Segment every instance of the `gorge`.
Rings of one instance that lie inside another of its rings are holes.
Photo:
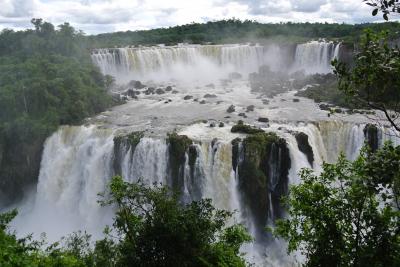
[[[210,197],[217,208],[235,211],[234,221],[244,224],[255,238],[254,244],[244,248],[249,261],[261,265],[288,266],[299,258],[285,256],[285,245],[264,231],[265,226],[273,226],[274,220],[286,215],[279,198],[286,195],[290,185],[299,183],[298,173],[301,168],[311,168],[318,172],[323,162],[334,162],[342,151],[348,159],[355,159],[365,141],[381,146],[386,140],[392,140],[395,145],[400,145],[400,140],[384,122],[371,126],[365,115],[339,113],[331,114],[309,99],[295,96],[297,90],[291,86],[298,76],[331,73],[330,60],[349,57],[343,44],[320,40],[296,45],[261,44],[205,45],[189,45],[93,49],[91,57],[103,73],[114,76],[117,83],[112,92],[115,97],[124,99],[126,103],[87,119],[83,126],[62,126],[45,142],[37,186],[26,199],[16,205],[21,211],[13,224],[21,234],[46,232],[50,240],[58,240],[61,236],[83,228],[96,237],[101,237],[104,226],[111,223],[113,210],[98,206],[98,193],[105,190],[111,176],[118,174],[128,181],[142,180],[149,184],[156,183],[166,184],[181,192],[183,202]],[[248,76],[266,66],[271,73],[270,83],[279,88],[271,97],[265,88],[254,91]],[[254,134],[232,133],[231,128],[239,121],[262,130]],[[227,112],[232,105],[234,112]]]

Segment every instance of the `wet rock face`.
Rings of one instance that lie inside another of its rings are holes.
[[[241,133],[250,134],[263,133],[264,131],[264,130],[257,128],[254,127],[243,123],[243,121],[239,120],[238,123],[231,128],[231,132],[234,133]],[[240,114],[239,115],[240,117]]]
[[[29,144],[26,142],[19,142],[18,138],[11,140],[6,140],[4,141],[0,139],[0,206],[3,207],[21,200],[24,196],[26,190],[36,185],[38,179],[43,149],[43,145],[45,141],[44,136],[40,136],[36,137],[32,137],[33,142]]]
[[[246,112],[253,112],[255,107],[254,105],[249,105],[248,107],[247,105]]]
[[[156,89],[155,93],[160,95],[161,94],[165,94],[165,91],[163,89],[159,88],[157,89]]]
[[[232,113],[235,112],[235,106],[234,105],[230,105],[227,110],[228,113]]]
[[[155,92],[155,88],[151,87],[149,87],[144,93],[147,95],[154,94]]]
[[[301,132],[297,132],[296,131],[295,136],[299,150],[306,155],[307,159],[311,166],[313,166],[314,158],[313,152],[312,148],[309,143],[308,137],[305,133]]]
[[[265,226],[268,220],[274,220],[283,216],[284,211],[280,201],[281,197],[287,194],[288,190],[288,175],[291,164],[288,147],[285,140],[272,133],[258,133],[247,136],[242,142],[242,149],[240,149],[240,140],[236,139],[232,141],[232,161],[234,170],[238,169],[239,185],[246,205],[248,205],[255,220],[257,227],[261,231]]]
[[[372,151],[376,151],[378,149],[379,145],[379,131],[376,125],[371,124],[367,124],[364,129],[363,131],[364,133],[365,139]]]
[[[198,171],[199,173],[198,167],[197,160],[199,156],[199,152],[196,146],[197,145],[191,144],[193,145],[190,145],[187,152],[188,156],[189,172],[189,178],[187,181],[187,190],[189,193],[184,200],[193,200],[197,201],[201,199],[202,195],[202,183],[199,182],[199,176]]]
[[[206,94],[202,97],[207,98],[215,98],[218,96],[214,94]]]
[[[170,133],[167,138],[167,142],[169,146],[169,166],[171,181],[171,187],[175,190],[182,192],[181,188],[182,189],[184,185],[184,167],[186,159],[186,152],[189,152],[189,163],[194,164],[195,160],[193,160],[194,153],[193,149],[190,153],[189,148],[193,143],[192,140],[185,135],[179,135],[176,133]],[[192,159],[190,159],[190,155],[192,155]]]
[[[136,89],[142,89],[146,87],[147,86],[143,85],[140,81],[133,81],[135,80],[132,81],[127,85],[131,86]]]
[[[291,164],[289,149],[285,140],[281,138],[278,143],[272,144],[269,156],[269,161],[268,170],[270,174],[269,181],[269,188],[271,195],[271,199],[273,210],[268,213],[269,217],[271,221],[275,221],[277,219],[281,219],[285,214],[285,209],[282,203],[282,197],[287,195],[288,193],[289,178],[288,177]]]
[[[258,122],[268,123],[269,121],[269,119],[265,117],[259,117],[258,120]]]
[[[131,132],[131,133],[114,137],[113,141],[114,143],[114,151],[113,166],[114,174],[119,175],[123,174],[122,173],[121,167],[121,163],[126,152],[130,149],[130,153],[132,153],[133,154],[136,148],[140,141],[144,136],[144,132]]]
[[[229,73],[229,79],[233,80],[237,79],[241,79],[242,78],[242,74],[241,74],[237,72],[231,72],[233,73]]]

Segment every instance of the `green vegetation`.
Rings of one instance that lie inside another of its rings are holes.
[[[351,25],[347,24],[309,23],[296,23],[264,24],[248,20],[242,21],[235,19],[229,19],[225,20],[208,22],[203,24],[199,23],[193,23],[185,25],[166,28],[155,29],[144,31],[130,31],[101,34],[88,37],[90,43],[92,48],[134,45],[147,45],[163,43],[169,45],[185,42],[194,43],[230,43],[255,41],[262,42],[266,39],[273,41],[287,43],[297,43],[306,41],[312,39],[324,38],[334,40],[341,40],[350,43],[357,42],[364,29],[371,28],[377,31],[386,30],[393,32],[393,38],[397,37],[397,33],[400,29],[400,24],[396,22]]]
[[[346,160],[344,156],[340,156],[336,164],[323,164],[323,172],[319,175],[315,175],[312,170],[304,169],[300,172],[301,184],[290,187],[290,194],[285,200],[290,218],[278,221],[274,233],[288,241],[288,251],[300,251],[305,257],[305,266],[400,266],[400,146],[395,147],[390,143],[385,144],[383,148],[378,149],[377,127],[369,124],[364,129],[368,142],[358,158],[353,162]],[[339,89],[346,100],[383,111],[391,125],[400,133],[398,118],[399,118],[400,86],[399,80],[400,58],[399,48],[392,45],[388,33],[376,34],[369,29],[362,38],[358,53],[354,60],[354,66],[349,67],[344,63],[334,60],[335,73],[339,78]],[[398,1],[388,1],[372,0],[366,2],[374,7],[373,15],[377,14],[380,9],[383,13],[383,17],[387,20],[389,12],[398,12]]]
[[[189,152],[189,148],[193,142],[190,138],[185,135],[179,135],[175,132],[171,133],[168,133],[167,140],[168,145],[169,149],[169,161],[170,177],[173,177],[172,185],[171,185],[173,189],[179,192],[183,188],[184,182],[184,166],[186,159],[186,152]],[[197,157],[197,153],[193,153],[194,151],[188,154],[190,155],[189,161],[193,167],[193,165]]]
[[[334,74],[316,74],[307,76],[302,79],[295,80],[293,85],[295,89],[302,89],[304,86],[309,85],[305,90],[297,91],[296,96],[306,97],[312,99],[318,103],[324,102],[338,106],[348,108],[361,108],[360,103],[352,103],[350,99],[342,92],[338,89],[338,85],[337,78]]]
[[[175,161],[181,162],[185,160],[185,153],[188,149],[191,144],[193,143],[191,139],[185,135],[179,135],[175,132],[171,133],[169,133],[168,136],[167,141],[170,146],[170,153],[173,158],[177,160]]]
[[[38,267],[86,267],[95,266],[99,267],[140,266],[233,266],[238,267],[247,265],[238,249],[244,243],[252,240],[242,225],[225,226],[227,221],[233,214],[223,210],[218,210],[213,207],[210,200],[203,200],[186,204],[180,204],[178,195],[172,193],[165,187],[156,186],[152,187],[146,186],[141,183],[128,183],[118,176],[112,179],[109,192],[102,194],[101,204],[116,206],[116,213],[112,228],[105,228],[106,238],[96,241],[93,249],[90,243],[90,236],[85,233],[77,232],[43,249],[45,242],[31,242],[30,238],[22,239],[17,239],[14,233],[9,231],[8,225],[15,216],[16,211],[0,215],[0,266],[23,267],[27,266]]]
[[[244,124],[244,122],[240,120],[239,119],[238,123],[231,128],[231,132],[234,133],[241,133],[250,134],[263,133],[264,131],[264,130],[257,128],[253,127],[249,125]]]
[[[279,137],[274,133],[257,132],[249,135],[242,141],[243,156],[242,160],[238,163],[239,155],[238,143],[241,141],[237,139],[232,141],[233,149],[232,157],[234,168],[238,170],[239,183],[239,187],[242,192],[244,201],[247,203],[257,226],[261,229],[266,225],[269,216],[268,211],[270,205],[274,206],[274,212],[279,217],[280,215],[279,198],[287,193],[287,175],[291,165],[289,151],[285,140]],[[276,179],[275,184],[271,188],[272,179]],[[270,177],[274,172],[278,177]],[[277,195],[274,197],[269,198],[269,194]]]
[[[56,30],[52,24],[35,19],[31,21],[35,25],[35,30],[30,30],[15,32],[11,30],[3,30],[0,34],[0,193],[2,203],[6,204],[10,200],[21,197],[26,185],[33,184],[37,179],[44,140],[62,124],[77,124],[87,117],[103,110],[111,105],[111,98],[106,94],[106,90],[112,80],[108,77],[104,77],[91,63],[89,51],[84,48],[86,43],[83,34],[74,30],[68,23],[60,25]]]
[[[386,118],[395,129],[400,132],[400,124],[399,120],[400,114],[400,51],[399,47],[394,47],[389,44],[389,40],[388,33],[384,32],[377,34],[369,30],[363,35],[360,47],[360,52],[356,55],[354,64],[351,68],[345,64],[335,60],[333,64],[335,68],[334,72],[339,78],[339,89],[347,95],[350,99],[368,107],[382,111],[385,114]]]
[[[140,141],[144,136],[144,132],[143,131],[139,131],[137,132],[132,132],[126,135],[121,135],[114,137],[113,141],[115,146],[120,147],[122,143],[126,143],[132,147],[132,150],[134,150],[137,145],[138,145]]]
[[[289,251],[300,250],[306,257],[305,266],[400,266],[400,214],[399,210],[400,160],[400,147],[395,148],[390,144],[386,144],[383,148],[374,153],[366,149],[362,151],[358,159],[353,162],[346,160],[342,155],[336,164],[323,164],[323,172],[319,175],[312,174],[312,170],[306,169],[302,170],[300,174],[303,183],[291,187],[289,196],[286,200],[290,218],[278,222],[275,234],[289,240]]]

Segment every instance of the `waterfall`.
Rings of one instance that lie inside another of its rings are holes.
[[[394,129],[382,126],[379,126],[378,129],[378,141],[379,145],[381,145],[388,141],[391,141],[395,147],[400,145],[400,133],[395,130]]]
[[[327,73],[331,72],[331,62],[334,58],[338,58],[339,54],[340,47],[340,43],[336,44],[332,42],[311,41],[307,43],[297,45],[295,54],[294,65],[294,70],[304,70],[307,74],[318,73]]]
[[[182,80],[203,80],[208,81],[226,78],[230,72],[239,72],[246,75],[253,72],[257,72],[261,66],[266,65],[273,71],[284,71],[291,67],[297,70],[304,69],[308,73],[325,73],[330,72],[330,61],[339,54],[340,45],[329,42],[311,42],[297,45],[295,55],[291,52],[290,47],[276,44],[260,45],[229,44],[221,45],[191,45],[115,48],[95,49],[92,53],[92,60],[100,69],[102,73],[111,75],[124,82],[135,79],[150,79],[158,81],[175,79]]]
[[[133,152],[131,147],[125,147],[124,152],[125,155],[121,163],[122,177],[126,180],[132,182],[138,181],[140,179],[145,179],[143,181],[149,184],[158,183],[166,184],[168,177],[167,178],[168,146],[164,140],[143,137]]]
[[[270,50],[262,46],[240,45],[180,45],[182,46],[160,47],[121,48],[97,49],[92,52],[92,60],[100,69],[105,74],[112,75],[120,79],[141,79],[146,78],[158,80],[162,79],[181,78],[188,75],[197,78],[202,72],[206,71],[209,77],[224,78],[229,72],[236,71],[246,73],[257,71],[259,66],[269,63],[266,56]]]
[[[14,222],[20,234],[34,233],[38,234],[45,232],[48,236],[50,241],[56,241],[62,236],[77,230],[84,229],[91,233],[96,237],[100,237],[105,224],[111,222],[111,214],[109,209],[103,208],[97,203],[98,193],[103,192],[112,174],[113,141],[112,134],[109,130],[100,130],[93,126],[83,127],[62,127],[46,141],[41,164],[41,168],[34,201],[33,207],[23,206],[20,210],[20,214]]]
[[[314,134],[320,134],[325,148],[317,152],[321,153],[320,154],[320,158],[327,162],[332,163],[336,162],[336,161],[341,152],[350,160],[354,160],[358,155],[360,150],[364,143],[365,139],[363,130],[365,126],[364,124],[356,124],[348,123],[340,121],[322,121],[315,124],[319,132],[320,133],[316,133],[314,128]],[[315,138],[321,138],[319,137],[312,137]]]
[[[123,143],[121,147],[114,146],[114,131],[93,126],[62,127],[46,141],[42,161],[38,185],[33,202],[20,206],[20,215],[16,218],[14,225],[20,234],[46,232],[50,241],[56,241],[62,236],[83,228],[96,238],[100,237],[103,227],[112,222],[113,210],[109,207],[100,207],[98,203],[99,198],[98,193],[105,191],[109,180],[115,173],[115,163],[125,180],[134,182],[140,178],[147,184],[157,183],[170,184],[173,177],[169,177],[169,145],[164,138],[143,137],[137,145],[133,147]],[[342,150],[351,159],[355,158],[364,141],[363,125],[332,121],[325,122],[292,124],[283,126],[271,124],[269,130],[274,131],[287,142],[287,152],[280,146],[272,145],[267,158],[268,165],[265,170],[269,178],[268,192],[262,195],[269,198],[268,205],[264,211],[268,218],[268,223],[273,224],[274,217],[279,217],[280,209],[274,198],[284,192],[286,185],[299,183],[298,171],[305,167],[312,167],[318,172],[323,161],[334,161]],[[236,162],[231,162],[236,158],[233,154],[235,150],[230,140],[195,141],[188,149],[183,164],[183,194],[188,201],[204,198],[211,198],[218,209],[237,210],[231,222],[243,222],[254,236],[260,235],[262,229],[244,199],[238,175],[238,162],[243,162],[243,150],[240,143],[237,148]],[[264,253],[270,254],[284,245],[262,238],[257,242],[243,248],[249,253],[249,257],[260,257]],[[300,151],[295,135],[296,132],[302,132],[308,136],[308,141],[314,156],[313,167],[304,153]],[[286,174],[286,179],[282,180],[282,158],[285,153],[290,157],[290,168]],[[386,128],[379,128],[381,142],[392,137],[385,135]],[[275,262],[280,262],[284,256],[277,252]],[[192,152],[197,155],[192,163],[189,159]],[[256,200],[261,198],[257,195],[251,195]],[[271,250],[265,252],[266,243]],[[396,143],[400,140],[392,138]]]

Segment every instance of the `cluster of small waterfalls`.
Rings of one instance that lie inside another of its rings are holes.
[[[132,142],[132,135],[121,135],[110,129],[100,129],[95,126],[63,126],[46,141],[36,195],[32,207],[21,209],[21,216],[16,219],[16,226],[27,233],[37,233],[46,232],[49,238],[56,240],[62,236],[84,228],[96,237],[100,237],[103,228],[107,223],[111,223],[112,209],[98,206],[98,193],[105,191],[109,178],[116,174],[122,175],[126,180],[134,182],[140,179],[148,184],[161,183],[181,191],[184,202],[204,198],[211,198],[218,209],[236,210],[235,221],[245,224],[256,238],[256,244],[268,243],[269,238],[263,228],[284,215],[279,199],[288,192],[289,184],[299,182],[297,174],[300,169],[306,167],[318,170],[322,161],[333,161],[342,150],[348,157],[355,158],[367,135],[365,125],[335,122],[323,122],[292,125],[270,125],[278,135],[266,134],[266,140],[252,140],[241,135],[236,139],[198,141],[179,135],[160,138],[145,137],[138,133],[133,133],[137,141]],[[177,148],[176,142],[183,142],[184,151]],[[386,128],[381,128],[376,133],[383,133]],[[378,139],[383,142],[380,136],[368,137]],[[298,138],[299,133],[303,134],[306,138]]]
[[[304,122],[294,121],[283,122],[273,121],[263,128],[266,134],[249,136],[230,133],[231,123],[218,128],[224,138],[209,135],[204,138],[197,138],[198,129],[209,128],[206,124],[181,125],[176,133],[160,134],[127,131],[118,125],[104,127],[94,124],[82,126],[64,126],[47,139],[45,144],[37,186],[30,199],[19,205],[20,213],[14,223],[20,234],[46,232],[50,240],[54,241],[71,232],[83,229],[92,234],[94,238],[101,237],[104,226],[112,222],[113,208],[100,206],[98,193],[104,192],[111,177],[118,174],[128,181],[134,182],[140,179],[148,184],[161,183],[181,192],[182,200],[186,202],[210,197],[217,208],[235,211],[234,221],[244,224],[255,238],[254,244],[245,248],[250,260],[260,264],[281,265],[291,261],[283,256],[286,252],[283,247],[279,253],[268,245],[275,242],[264,230],[265,226],[274,224],[275,219],[286,216],[279,199],[288,193],[290,184],[299,183],[298,172],[303,168],[311,168],[319,173],[323,162],[335,162],[340,153],[344,153],[348,159],[355,159],[365,141],[379,147],[387,138],[400,145],[400,139],[387,134],[388,128],[330,119]],[[311,42],[292,46],[265,45],[189,45],[169,47],[152,47],[97,49],[92,54],[93,61],[106,74],[114,75],[119,80],[147,79],[165,77],[182,79],[192,75],[197,78],[203,75],[205,79],[225,77],[227,73],[234,71],[246,74],[257,71],[260,66],[267,65],[274,69],[290,71],[303,70],[307,73],[330,73],[330,61],[339,56],[341,44],[330,42]],[[137,116],[134,112],[128,116]]]

